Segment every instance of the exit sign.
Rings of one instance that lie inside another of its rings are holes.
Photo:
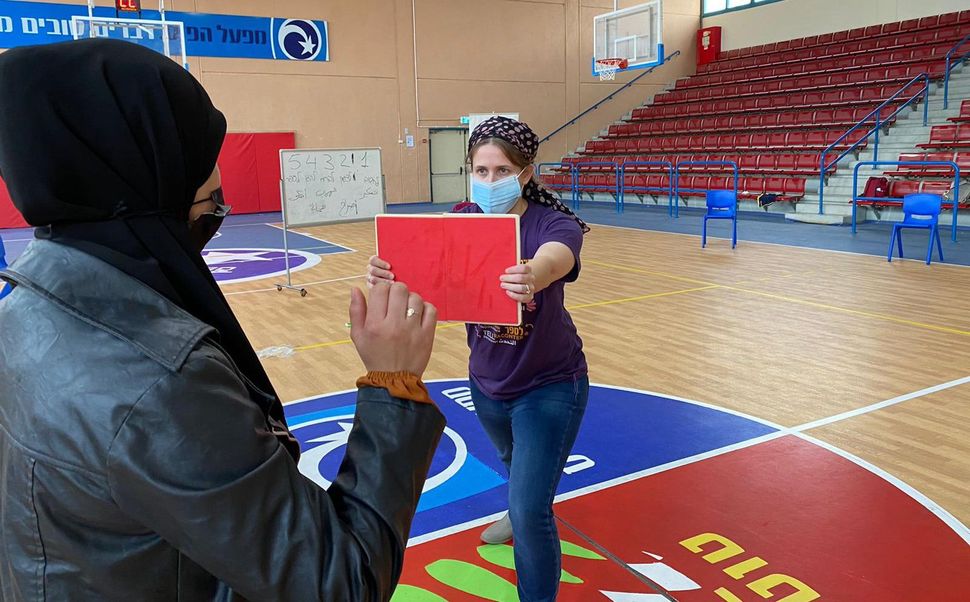
[[[116,10],[123,12],[141,12],[140,0],[116,0]]]

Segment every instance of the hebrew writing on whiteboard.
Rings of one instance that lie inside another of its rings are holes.
[[[287,223],[295,225],[366,219],[383,211],[384,201],[379,149],[348,149],[344,150],[293,150],[281,151],[283,185]]]

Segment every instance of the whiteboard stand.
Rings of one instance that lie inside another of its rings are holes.
[[[288,226],[286,214],[286,202],[281,203],[283,226],[284,256],[287,282],[285,284],[277,283],[276,288],[279,293],[285,288],[291,290],[299,291],[301,297],[306,297],[308,293],[306,289],[301,287],[296,287],[292,285],[292,275],[289,262],[288,235]],[[281,178],[280,183],[281,199],[283,199],[284,190],[283,181]]]

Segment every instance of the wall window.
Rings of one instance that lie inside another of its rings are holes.
[[[702,4],[702,11],[704,16],[708,16],[731,11],[752,8],[762,4],[781,1],[782,0],[701,0]]]

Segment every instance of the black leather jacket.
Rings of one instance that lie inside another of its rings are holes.
[[[48,241],[34,241],[22,257],[1,276],[18,286],[0,304],[0,601],[185,601],[234,600],[353,601],[388,600],[399,577],[408,530],[445,420],[437,408],[391,397],[384,389],[364,388],[358,394],[357,416],[339,475],[327,492],[301,475],[251,396],[257,394],[210,338],[213,330],[131,277],[80,251]]]

